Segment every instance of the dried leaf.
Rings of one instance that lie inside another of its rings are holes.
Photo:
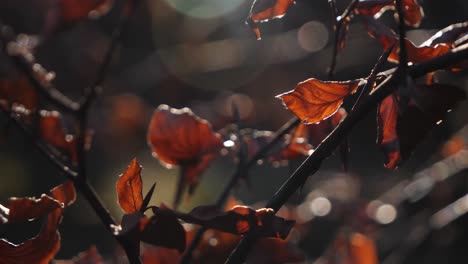
[[[368,0],[366,1],[359,1],[357,6],[354,11],[355,13],[367,16],[372,16],[376,19],[379,18],[382,14],[388,10],[395,10],[396,0]],[[419,27],[421,21],[424,16],[424,13],[422,8],[416,0],[403,0],[403,9],[405,15],[404,20],[407,25],[414,27]]]
[[[363,80],[353,80],[340,82],[332,81],[322,81],[312,78],[298,84],[294,90],[275,96],[281,99],[287,108],[293,112],[297,116],[305,123],[309,124],[314,123],[318,123],[334,114],[342,104],[345,96],[355,92]]]
[[[51,212],[47,218],[47,222],[43,226],[40,232],[37,236],[18,245],[9,242],[3,239],[0,240],[0,264],[22,264],[27,263],[48,264],[53,258],[60,248],[60,235],[57,230],[58,225],[61,219],[62,209],[58,208]]]
[[[116,186],[118,198],[118,201],[123,211],[129,214],[136,212],[140,210],[143,203],[142,186],[141,171],[142,167],[138,163],[136,159],[133,159],[131,163],[124,173],[120,176],[117,182]]]
[[[192,193],[199,181],[202,173],[210,164],[213,159],[218,155],[219,151],[222,147],[222,142],[219,135],[213,131],[210,124],[205,120],[198,117],[188,108],[180,109],[175,109],[165,105],[161,105],[154,113],[148,129],[147,140],[152,149],[154,155],[163,163],[170,165],[179,165],[183,167],[183,185],[179,188],[184,188],[187,184],[189,187],[189,193]]]
[[[294,224],[294,221],[286,220],[275,215],[273,210],[268,208],[263,208],[256,210],[250,208],[246,206],[237,206],[226,212],[222,212],[215,206],[197,206],[189,214],[177,213],[178,218],[190,223],[198,224],[208,228],[211,228],[235,234],[245,234],[252,231],[257,235],[261,237],[275,237],[285,239],[289,233]]]
[[[294,0],[255,0],[252,5],[249,15],[247,19],[247,23],[252,29],[256,35],[257,39],[261,39],[261,35],[256,23],[265,22],[271,19],[277,19],[281,18],[285,15],[287,11],[295,2]]]
[[[457,87],[444,84],[434,84],[415,87],[415,94],[409,103],[408,107],[403,113],[399,113],[398,95],[394,94],[384,99],[378,109],[378,133],[377,142],[383,150],[386,157],[385,166],[389,168],[395,169],[400,163],[408,158],[415,147],[425,136],[434,127],[442,122],[447,112],[451,110],[460,101],[466,98],[465,92]]]
[[[10,198],[8,204],[9,213],[8,216],[8,222],[15,222],[29,220],[45,215],[51,212],[56,209],[61,208],[60,203],[56,200],[46,195],[42,195],[38,200],[32,197],[22,198]]]
[[[67,206],[73,203],[76,196],[73,185],[69,181],[52,189],[51,192],[53,199],[48,196],[44,195],[38,200],[32,198],[10,199],[9,218],[9,222],[31,219],[47,214],[47,219],[43,225],[40,232],[37,236],[18,245],[9,242],[3,239],[0,240],[0,264],[22,264],[27,263],[48,264],[54,257],[60,247],[60,235],[58,231],[58,226],[61,221],[63,209],[63,205]],[[27,207],[29,212],[23,212]]]

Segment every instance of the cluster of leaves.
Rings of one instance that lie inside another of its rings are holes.
[[[140,255],[140,242],[146,243],[142,256],[144,263],[152,263],[159,257],[177,261],[188,244],[195,240],[192,229],[187,231],[182,222],[200,226],[204,229],[216,229],[206,238],[202,239],[196,261],[206,264],[206,259],[199,258],[218,254],[219,259],[213,257],[214,263],[226,257],[240,239],[239,235],[252,235],[263,238],[256,243],[261,254],[274,254],[267,262],[295,262],[303,260],[303,256],[287,249],[287,237],[296,222],[275,215],[273,208],[254,209],[239,204],[225,211],[220,204],[194,207],[188,214],[176,210],[186,188],[191,195],[195,191],[203,173],[225,148],[237,154],[240,168],[248,160],[264,158],[272,162],[301,159],[312,154],[321,143],[348,115],[342,107],[344,99],[362,89],[356,105],[373,91],[387,76],[378,72],[382,63],[378,62],[372,73],[366,78],[343,81],[324,81],[311,78],[297,84],[295,89],[276,96],[303,122],[291,133],[280,134],[279,146],[257,158],[258,154],[276,139],[274,132],[235,128],[234,132],[226,130],[215,132],[208,121],[196,116],[189,108],[175,109],[163,104],[155,110],[148,128],[147,141],[155,157],[167,167],[180,166],[181,174],[172,209],[165,205],[155,206],[150,203],[156,184],[143,196],[142,168],[135,159],[119,178],[116,185],[119,205],[125,213],[120,222],[112,226],[113,236],[128,242],[126,246],[136,257]],[[430,82],[420,85],[409,79],[404,85],[412,92],[404,94],[404,89],[398,89],[380,103],[377,113],[378,125],[377,142],[386,154],[386,167],[396,168],[405,160],[427,132],[442,120],[459,101],[465,99],[465,93],[457,87],[439,83],[431,75]],[[50,87],[41,93],[53,98],[48,92],[57,90],[50,86],[54,76],[38,64],[29,76],[0,80],[0,108],[27,130],[32,130],[32,134],[75,165],[79,163],[82,146],[90,146],[92,133],[81,131],[87,127],[74,128],[84,139],[69,133],[61,114],[56,111],[40,110],[38,101],[40,97],[37,86],[44,85]],[[11,198],[6,206],[0,205],[0,224],[7,224],[44,217],[44,223],[38,235],[18,245],[0,239],[0,263],[50,263],[61,245],[58,230],[64,208],[70,206],[76,198],[75,186],[80,186],[82,179],[75,179],[58,186],[39,198]],[[376,38],[388,52],[382,56],[384,60],[401,64],[398,35],[378,20],[382,13],[396,8],[396,0],[352,1],[344,16],[336,17],[336,46],[338,51],[344,49],[349,22],[355,17],[362,17],[371,38]],[[419,63],[466,45],[468,26],[466,22],[452,25],[440,31],[419,46],[405,39],[407,55],[403,63]],[[45,32],[55,32],[64,24],[73,24],[87,17],[98,17],[111,11],[119,0],[59,0],[60,7]],[[247,20],[259,40],[261,36],[257,23],[283,17],[295,1],[289,0],[255,0]],[[375,263],[376,256],[374,242],[363,234],[356,234],[344,242],[337,239],[337,251],[344,247],[348,257],[357,263]],[[411,27],[418,27],[424,14],[416,0],[403,0],[404,22]],[[29,63],[36,65],[30,43],[20,45],[18,41],[9,47],[10,55],[19,56]],[[100,263],[102,259],[94,247],[79,256],[70,263]],[[126,0],[123,13],[129,13],[136,2]],[[222,245],[214,252],[209,248],[213,237]],[[458,64],[446,70],[461,70],[466,64]],[[401,74],[399,69],[389,72],[395,75]],[[152,215],[145,215],[150,210]]]
[[[432,82],[421,86],[412,83],[412,93],[405,106],[400,100],[399,90],[385,99],[380,105],[378,112],[378,135],[377,142],[383,150],[386,156],[385,166],[389,168],[397,168],[403,160],[407,159],[416,145],[430,129],[441,122],[446,112],[451,110],[457,102],[465,99],[465,93],[457,87],[436,83]],[[323,81],[312,78],[299,83],[294,90],[278,95],[286,107],[290,110],[305,123],[318,123],[332,116],[343,103],[345,97],[355,92],[368,81],[374,82],[377,78],[376,84],[368,84],[374,86],[385,76],[379,76],[370,80],[370,75],[368,78],[344,81]],[[356,1],[347,17],[337,17],[337,22],[346,24],[355,16],[360,15],[363,19],[370,36],[379,40],[384,50],[390,50],[388,62],[399,62],[399,53],[398,36],[388,27],[377,19],[387,10],[395,10],[396,1],[390,0],[370,0],[368,1]],[[407,63],[419,63],[439,56],[466,43],[466,34],[468,30],[468,22],[451,25],[439,31],[419,46],[415,46],[410,40],[405,39],[407,50]],[[263,22],[267,20],[284,16],[292,2],[285,0],[275,1],[254,1],[248,20],[255,22]],[[404,20],[407,25],[415,27],[419,26],[424,14],[421,6],[414,0],[403,1]],[[339,47],[344,48],[345,32],[336,41],[340,43]],[[459,70],[464,65],[456,65],[450,70]],[[264,7],[267,2],[275,5],[268,7]],[[258,28],[254,27],[254,31],[258,33]]]

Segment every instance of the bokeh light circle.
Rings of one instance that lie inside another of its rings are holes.
[[[322,50],[327,44],[329,39],[329,34],[327,29],[324,24],[318,21],[309,21],[301,26],[299,30],[297,36],[300,47],[306,51],[310,52],[314,52]]]

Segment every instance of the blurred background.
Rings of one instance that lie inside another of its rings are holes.
[[[90,126],[94,132],[93,144],[88,156],[90,180],[116,219],[123,214],[116,202],[115,181],[135,156],[143,167],[144,192],[156,181],[157,187],[152,204],[171,203],[176,186],[178,168],[166,169],[153,157],[146,141],[146,132],[151,115],[158,105],[167,104],[176,108],[189,107],[198,115],[210,121],[216,131],[225,127],[232,119],[231,102],[235,101],[239,108],[242,127],[275,131],[293,116],[274,96],[293,89],[298,82],[312,77],[324,80],[331,57],[334,36],[330,9],[326,0],[314,1],[298,0],[283,19],[260,24],[263,39],[258,42],[244,21],[250,10],[251,0],[147,0],[138,6],[125,27],[101,94],[92,108]],[[468,261],[465,248],[468,241],[467,224],[468,197],[454,210],[462,217],[447,223],[447,215],[434,218],[440,229],[427,224],[429,217],[465,195],[468,189],[466,154],[458,156],[457,163],[444,163],[433,168],[436,162],[449,158],[465,148],[468,137],[467,120],[468,103],[464,102],[419,145],[409,161],[396,171],[386,170],[383,165],[384,157],[376,145],[376,118],[374,112],[369,113],[365,120],[356,126],[349,138],[351,149],[349,174],[342,173],[339,158],[335,155],[325,161],[322,168],[291,200],[291,206],[297,207],[304,221],[314,221],[301,238],[299,245],[312,262],[326,251],[343,222],[355,221],[348,226],[363,226],[367,220],[350,220],[350,215],[370,214],[377,223],[371,228],[382,260],[397,254],[405,256],[395,263],[460,263]],[[63,92],[76,100],[94,80],[99,66],[108,47],[115,17],[105,16],[99,19],[85,20],[52,34],[45,32],[59,0],[1,0],[0,5],[0,18],[18,33],[42,36],[42,43],[35,52],[38,62],[46,69],[56,73],[54,84]],[[38,196],[65,179],[18,132],[8,126],[7,118],[0,116],[2,131],[0,153],[0,204],[10,197]],[[60,228],[63,242],[57,258],[70,258],[94,243],[104,256],[113,251],[115,244],[84,199],[79,199],[67,212]],[[379,42],[369,37],[359,20],[353,20],[344,50],[338,55],[336,81],[366,77],[382,51]],[[420,28],[408,30],[408,37],[418,45],[440,29],[468,19],[468,2],[464,0],[423,0],[422,5],[426,14]],[[300,162],[292,162],[279,168],[268,163],[254,167],[249,173],[250,185],[240,184],[234,193],[235,198],[246,204],[256,204],[269,199]],[[236,166],[232,160],[220,156],[204,174],[198,189],[191,198],[184,198],[181,210],[188,210],[197,205],[213,203]],[[10,225],[0,232],[20,241],[36,232],[38,224],[26,228],[22,225]],[[438,78],[468,90],[468,77],[465,72],[443,74]],[[0,53],[0,76],[5,79],[18,71],[4,53]],[[381,17],[388,25],[396,26],[392,11]],[[414,193],[431,188],[431,192],[420,200],[413,197]],[[414,182],[409,197],[403,197],[414,176],[422,180]],[[338,10],[343,10],[349,1],[337,0]],[[421,230],[410,239],[407,234]],[[43,108],[54,109],[45,103]],[[439,181],[440,175],[448,175]]]

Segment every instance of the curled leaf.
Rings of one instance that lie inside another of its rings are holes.
[[[222,147],[222,142],[219,135],[213,131],[210,124],[205,120],[198,117],[188,108],[180,109],[175,109],[165,105],[161,105],[155,110],[148,129],[147,140],[152,149],[154,156],[158,158],[162,163],[169,165],[181,165],[183,173],[180,189],[184,189],[187,184],[189,187],[189,193],[192,193],[199,181],[201,173],[208,167],[213,159],[218,155],[219,151]]]
[[[256,35],[257,39],[261,39],[260,32],[256,24],[260,22],[265,22],[272,19],[277,19],[281,18],[285,15],[287,11],[295,2],[294,0],[255,0],[251,7],[250,13],[247,19],[247,23],[252,29]]]
[[[275,96],[282,100],[285,106],[297,116],[305,123],[309,124],[314,123],[318,123],[334,114],[342,104],[345,96],[355,92],[360,84],[364,81],[360,79],[340,82],[334,81],[322,81],[312,78],[298,84],[294,90]]]
[[[400,112],[397,94],[390,95],[382,101],[378,108],[378,133],[377,142],[384,152],[386,157],[385,166],[393,169],[397,168],[400,163],[408,158],[415,147],[429,132],[434,127],[442,122],[447,112],[451,110],[460,101],[466,98],[465,92],[457,87],[444,84],[420,85],[414,89],[415,94],[410,101],[407,109],[402,113]]]
[[[56,200],[46,195],[42,195],[38,200],[32,197],[22,198],[10,198],[8,204],[9,213],[8,216],[8,222],[15,222],[29,220],[45,215],[51,212],[56,209],[61,208],[60,203]]]
[[[117,193],[118,197],[118,201],[122,209],[128,214],[130,214],[139,211],[141,208],[143,203],[142,186],[141,171],[142,167],[138,163],[136,159],[133,159],[130,165],[125,171],[119,178],[116,185]]]
[[[388,10],[395,10],[396,0],[365,0],[363,1],[359,1],[357,6],[354,11],[355,13],[364,15],[368,16],[372,16],[376,19],[380,17],[382,14]],[[417,0],[402,0],[403,7],[403,11],[405,15],[404,20],[407,25],[414,27],[419,27],[421,21],[424,16],[424,13],[422,8],[419,4]]]

